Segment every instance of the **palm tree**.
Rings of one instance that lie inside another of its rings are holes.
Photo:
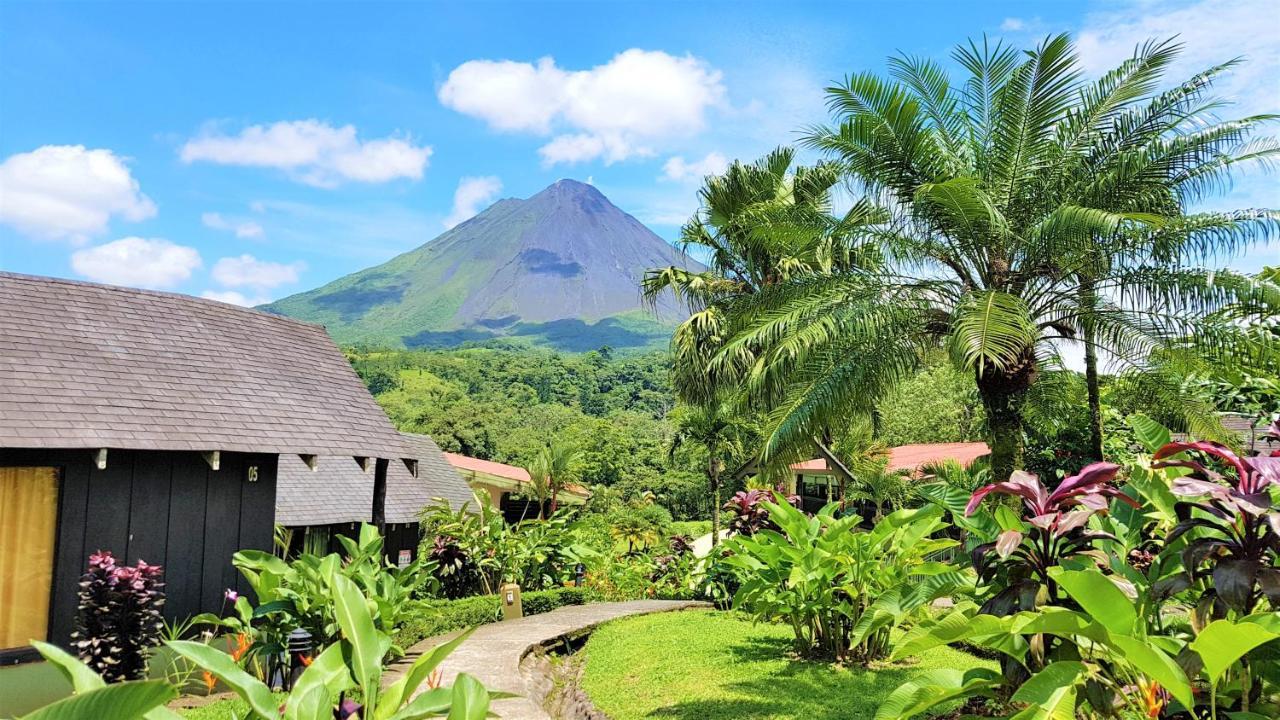
[[[669,416],[675,428],[669,447],[669,453],[672,461],[681,448],[694,444],[705,449],[707,454],[705,470],[712,499],[712,546],[717,546],[720,528],[721,488],[722,474],[729,460],[743,456],[743,438],[748,430],[733,407],[721,402],[714,402],[701,405],[678,405]]]
[[[627,513],[619,516],[614,520],[609,530],[611,536],[617,541],[627,543],[627,555],[635,553],[637,549],[643,550],[657,543],[659,539],[659,534],[651,521],[636,513]]]
[[[721,329],[725,304],[738,297],[752,295],[796,276],[831,272],[876,260],[858,254],[864,250],[851,242],[855,231],[885,218],[883,213],[866,200],[855,203],[841,218],[831,214],[832,195],[841,178],[838,166],[829,162],[806,167],[795,165],[795,150],[781,146],[753,163],[733,162],[723,174],[708,176],[699,192],[700,210],[681,228],[680,249],[707,259],[708,269],[699,273],[677,265],[647,270],[641,287],[649,303],[670,289],[693,313],[673,334],[674,382],[678,395],[687,402],[705,402],[717,393],[706,385],[703,370],[708,359],[702,354]]]
[[[704,350],[703,374],[711,386],[744,388],[751,400],[772,410],[766,454],[803,441],[851,409],[868,409],[878,395],[915,369],[920,352],[942,340],[958,364],[973,371],[989,425],[993,475],[1004,478],[1022,464],[1024,403],[1044,364],[1057,358],[1056,343],[1089,334],[1088,346],[1135,365],[1172,338],[1192,336],[1196,319],[1232,301],[1256,297],[1258,285],[1243,275],[1198,267],[1194,261],[1214,253],[1229,253],[1261,239],[1277,226],[1277,214],[1267,210],[1188,214],[1186,206],[1224,183],[1235,166],[1277,155],[1276,142],[1249,138],[1270,115],[1219,122],[1213,115],[1219,104],[1205,97],[1213,79],[1231,63],[1211,69],[1166,92],[1155,92],[1179,48],[1174,43],[1149,43],[1121,66],[1095,81],[1084,80],[1070,40],[1061,34],[1023,55],[1000,45],[969,43],[954,54],[968,76],[958,88],[933,61],[902,57],[890,60],[890,79],[862,73],[827,91],[835,125],[810,129],[806,142],[832,156],[850,181],[888,210],[891,219],[861,233],[862,257],[884,257],[884,268],[868,263],[798,277],[726,303],[717,336]]]
[[[884,517],[886,507],[893,511],[904,507],[912,495],[911,470],[893,470],[889,468],[889,458],[886,453],[876,457],[865,457],[850,464],[857,482],[850,494],[850,499],[869,501],[873,508],[872,523],[877,523]]]
[[[530,477],[530,491],[537,502],[538,508],[538,520],[544,519],[546,505],[552,494],[552,484],[550,470],[548,466],[549,454],[545,448],[538,452],[524,468]]]
[[[558,507],[559,494],[567,485],[577,482],[580,478],[580,448],[561,439],[556,438],[551,440],[540,452],[535,465],[540,472],[544,473],[550,495],[551,511],[554,515]]]

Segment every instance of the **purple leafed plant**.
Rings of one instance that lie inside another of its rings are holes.
[[[466,552],[455,538],[443,535],[436,535],[428,556],[435,564],[435,574],[441,585],[442,594],[447,598],[454,599],[466,596],[470,592],[474,579],[474,565]]]
[[[1192,579],[1210,577],[1214,586],[1202,608],[1209,611],[1217,600],[1243,614],[1250,614],[1264,595],[1275,605],[1280,605],[1280,509],[1272,500],[1269,487],[1280,484],[1280,457],[1241,458],[1225,446],[1212,442],[1170,442],[1155,453],[1153,468],[1180,468],[1190,472],[1171,481],[1171,490],[1177,496],[1196,499],[1176,503],[1179,521],[1166,542],[1171,543],[1194,529],[1200,529],[1182,551],[1184,566]],[[1188,457],[1185,453],[1195,453],[1213,460],[1215,468]]]
[[[72,643],[81,659],[110,683],[141,679],[145,676],[149,649],[159,645],[163,624],[162,610],[165,598],[162,567],[139,561],[136,566],[119,565],[110,551],[100,551],[89,557],[88,571],[80,580],[78,613]]]
[[[682,557],[693,552],[693,542],[690,536],[677,534],[670,537],[668,541],[669,547],[671,554],[677,557]]]
[[[974,550],[974,565],[984,583],[994,581],[1002,587],[983,607],[982,612],[999,615],[1020,610],[1032,610],[1040,603],[1038,599],[1056,600],[1056,589],[1048,571],[1065,558],[1092,553],[1094,541],[1112,536],[1087,531],[1086,524],[1093,515],[1107,510],[1111,499],[1115,498],[1137,507],[1137,503],[1113,485],[1121,466],[1098,461],[1086,466],[1078,473],[1065,479],[1051,492],[1036,475],[1016,470],[1009,480],[984,486],[973,494],[965,510],[966,517],[972,515],[987,496],[995,493],[1020,497],[1025,508],[1023,529],[1003,532],[995,542],[982,545]],[[1047,596],[1040,596],[1041,585],[1048,590]]]
[[[775,493],[767,490],[754,489],[738,492],[724,505],[724,509],[732,514],[728,524],[728,530],[733,534],[753,535],[763,529],[776,529],[769,519],[769,513],[763,503],[775,501]],[[776,494],[795,507],[801,507],[801,498],[797,495],[785,496],[780,490]]]

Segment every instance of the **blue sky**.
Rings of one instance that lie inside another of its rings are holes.
[[[898,52],[944,58],[955,43],[985,33],[1028,47],[1049,31],[1075,32],[1087,68],[1100,73],[1148,37],[1181,34],[1188,47],[1178,71],[1185,74],[1241,53],[1252,61],[1219,88],[1243,112],[1280,111],[1280,34],[1274,0],[1150,0],[1138,3],[1000,2],[833,3],[669,2],[211,4],[0,2],[0,269],[170,289],[245,303],[262,302],[318,285],[412,249],[500,197],[526,197],[562,176],[591,181],[621,207],[669,239],[693,209],[699,177],[733,158],[751,158],[792,139],[797,128],[824,120],[822,87],[852,71],[883,71],[886,56]],[[1250,173],[1214,206],[1280,206],[1276,177]],[[1280,248],[1274,246],[1231,261],[1245,270],[1280,261]]]

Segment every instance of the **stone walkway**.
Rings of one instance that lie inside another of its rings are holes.
[[[703,558],[710,554],[712,547],[712,534],[708,533],[694,540],[692,544],[692,550],[696,558]],[[720,538],[719,543],[725,542],[729,537],[729,531],[726,529],[721,529],[719,535]]]
[[[687,601],[638,600],[563,607],[550,612],[481,626],[445,660],[441,668],[444,684],[451,684],[458,673],[465,672],[476,677],[490,690],[504,691],[520,696],[493,702],[492,710],[505,720],[549,720],[549,716],[538,702],[529,699],[530,689],[521,669],[521,661],[527,653],[539,646],[550,645],[563,638],[577,637],[604,622],[627,616],[710,606],[704,602]],[[458,633],[426,639],[410,648],[405,658],[391,667],[384,677],[386,682],[392,682],[420,655]]]

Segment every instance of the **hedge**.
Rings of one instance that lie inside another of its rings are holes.
[[[434,600],[424,602],[420,610],[403,623],[396,633],[395,643],[406,650],[412,645],[424,639],[452,631],[494,622],[502,618],[500,595],[483,595],[451,600]],[[590,599],[585,588],[567,587],[543,591],[533,591],[522,593],[522,610],[525,615],[541,614],[565,606],[586,604]]]

